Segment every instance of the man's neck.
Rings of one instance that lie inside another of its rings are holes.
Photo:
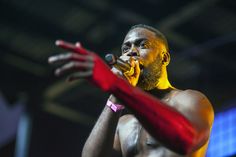
[[[168,79],[166,67],[163,67],[162,69],[162,73],[161,73],[157,86],[156,84],[156,88],[152,89],[153,90],[148,91],[149,93],[156,96],[161,99],[162,98],[164,97],[174,89],[175,89],[170,83]]]
[[[170,93],[174,88],[171,87],[164,89],[159,89],[155,88],[147,92],[155,96],[160,99],[164,98],[164,97]]]
[[[168,77],[166,67],[162,67],[162,71],[157,85],[156,84],[156,89],[159,90],[163,90],[171,88],[175,89],[174,88],[170,83],[168,79]]]

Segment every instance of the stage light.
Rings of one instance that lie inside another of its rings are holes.
[[[215,115],[215,119],[214,122],[210,139],[210,141],[207,153],[207,157],[229,157],[236,156],[236,107],[223,112],[221,112]]]

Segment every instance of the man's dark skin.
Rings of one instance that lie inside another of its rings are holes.
[[[162,143],[171,143],[171,141],[159,141],[150,135],[148,124],[144,124],[144,122],[139,120],[143,118],[130,108],[129,108],[132,114],[128,114],[121,116],[122,111],[114,112],[106,105],[100,116],[88,138],[83,148],[82,157],[148,157],[204,157],[206,152],[207,147],[214,116],[213,110],[211,104],[203,94],[194,90],[180,90],[173,87],[168,80],[166,68],[170,60],[167,43],[163,40],[161,36],[156,35],[153,31],[143,27],[138,27],[129,31],[124,40],[122,47],[122,54],[120,58],[130,63],[135,72],[134,74],[124,73],[118,69],[113,68],[112,71],[129,82],[135,88],[136,86],[155,96],[160,99],[163,103],[171,108],[176,110],[181,114],[193,125],[197,132],[201,134],[199,140],[195,140],[194,144],[189,152],[181,155]],[[115,96],[111,95],[108,99],[114,103],[122,102],[122,100],[118,100]],[[72,70],[69,68],[58,68],[56,73],[62,73]],[[80,78],[90,77],[89,76],[77,77]]]

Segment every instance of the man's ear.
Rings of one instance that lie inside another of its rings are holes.
[[[170,60],[170,56],[169,52],[163,52],[162,55],[162,63],[165,67],[166,66],[169,64]]]

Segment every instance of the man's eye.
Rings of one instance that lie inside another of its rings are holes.
[[[124,46],[123,48],[122,46],[122,52],[126,52],[130,49],[129,48],[128,46]]]
[[[144,43],[141,43],[140,46],[140,48],[145,48],[143,49],[148,48],[148,44]]]

